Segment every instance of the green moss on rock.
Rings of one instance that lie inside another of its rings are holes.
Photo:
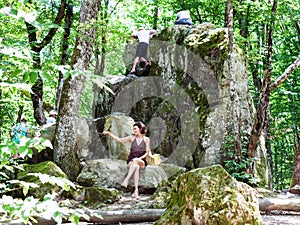
[[[43,162],[35,164],[23,164],[23,171],[19,171],[17,177],[19,178],[17,179],[22,179],[29,173],[39,173],[46,174],[50,176],[54,176],[68,179],[67,175],[53,162],[51,161],[45,161],[47,162]]]
[[[220,166],[212,166],[204,168],[195,169],[184,174],[178,177],[173,186],[170,195],[170,200],[167,205],[167,210],[155,224],[155,225],[162,224],[183,224],[187,225],[191,224],[216,225],[214,224],[230,225],[237,224],[242,225],[247,224],[251,224],[255,225],[262,224],[262,220],[259,212],[257,194],[255,190],[246,184],[236,181]]]
[[[44,174],[55,177],[68,179],[67,175],[54,163],[50,161],[46,161],[48,162],[44,162],[36,164],[23,164],[23,170],[18,171],[17,175],[17,179],[23,181],[37,184],[39,186],[38,188],[34,188],[30,187],[28,193],[28,194],[37,198],[42,198],[47,194],[51,194],[51,193],[60,191],[61,189],[58,185],[54,184],[50,184],[49,182],[42,183],[38,177],[29,174],[31,173],[35,173],[35,174],[39,173]]]
[[[120,199],[121,197],[121,195],[119,191],[115,189],[111,189],[95,187],[89,187],[85,188],[85,201],[87,206],[93,208],[97,208],[101,207],[106,204],[112,203]]]

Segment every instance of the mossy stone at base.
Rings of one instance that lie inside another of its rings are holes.
[[[44,184],[40,181],[38,177],[30,175],[28,174],[31,173],[37,173],[46,174],[46,175],[55,177],[68,179],[68,177],[54,162],[50,161],[34,164],[22,164],[23,170],[18,171],[17,175],[17,179],[22,181],[34,183],[40,186],[38,188],[34,188],[30,187],[28,193],[28,194],[37,198],[42,198],[47,194],[52,194],[53,192],[57,192],[61,190],[61,188],[57,185],[46,182]],[[20,193],[17,193],[18,196],[20,196]]]
[[[68,179],[67,175],[53,162],[51,161],[47,161],[43,162],[35,164],[23,164],[23,167],[24,171],[19,171],[16,178],[21,180],[29,173],[39,173],[46,174],[50,176],[54,176]]]
[[[109,204],[114,202],[120,199],[121,197],[121,195],[119,191],[115,189],[111,188],[111,189],[106,188],[92,187],[86,187],[85,190],[85,197],[84,199],[86,206],[93,208],[98,208],[104,206],[105,204]]]
[[[252,225],[262,225],[262,219],[259,212],[257,192],[248,185],[237,181],[233,178],[220,166],[216,165],[192,170],[178,177],[172,186],[169,200],[166,210],[159,220],[155,222],[155,225],[175,225],[180,224],[191,225],[195,224],[208,225],[222,224],[223,225],[243,225],[247,224]]]

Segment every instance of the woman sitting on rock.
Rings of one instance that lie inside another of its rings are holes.
[[[111,138],[117,142],[131,142],[131,146],[130,153],[127,160],[128,168],[128,173],[126,177],[122,183],[121,186],[127,188],[129,179],[133,176],[134,178],[134,191],[132,195],[132,197],[138,197],[139,191],[138,193],[139,172],[140,168],[143,169],[147,166],[146,158],[149,154],[150,150],[150,138],[143,135],[146,133],[146,129],[145,125],[141,122],[136,122],[133,126],[133,135],[128,136],[126,137],[120,138],[108,131],[105,131],[101,134],[110,136]]]

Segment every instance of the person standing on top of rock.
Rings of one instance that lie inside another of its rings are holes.
[[[129,155],[127,161],[128,168],[128,172],[126,177],[120,186],[127,188],[129,179],[133,176],[134,180],[134,191],[131,197],[138,197],[139,193],[138,189],[139,177],[139,170],[144,169],[147,165],[146,157],[149,155],[150,149],[150,138],[143,135],[146,133],[146,126],[141,122],[137,122],[133,124],[133,135],[125,136],[127,137],[120,138],[108,131],[103,131],[102,135],[107,135],[117,142],[131,142],[130,154]]]
[[[156,33],[156,31],[151,29],[148,29],[140,28],[136,31],[134,31],[132,36],[130,37],[137,38],[138,40],[138,46],[137,44],[135,59],[134,59],[132,68],[130,72],[130,74],[134,74],[136,71],[137,64],[140,62],[142,62],[144,63],[144,67],[146,67],[150,64],[149,63],[147,59],[147,53],[150,37]]]
[[[185,10],[180,10],[177,14],[176,16],[175,25],[193,25],[190,15],[189,11]]]

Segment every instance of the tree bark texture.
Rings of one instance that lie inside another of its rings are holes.
[[[230,96],[232,105],[233,117],[233,131],[235,146],[235,154],[237,158],[237,163],[241,162],[242,149],[241,134],[241,121],[240,119],[239,100],[238,96],[236,92],[236,82],[233,64],[234,62],[234,24],[233,11],[234,9],[233,0],[228,0],[227,4],[228,10],[227,8],[228,16],[228,70],[230,78]]]
[[[153,222],[157,220],[158,220],[165,210],[163,209],[138,209],[134,210],[126,210],[110,211],[88,210],[84,210],[85,214],[90,216],[90,217],[89,221],[84,218],[80,218],[79,221],[82,222],[86,222],[100,224],[115,224],[141,222]],[[37,220],[39,225],[51,225],[57,224],[52,220],[39,217],[38,216]],[[96,213],[104,218],[99,218],[95,216],[94,217],[95,213]],[[64,220],[63,223],[66,223],[69,222]]]
[[[257,109],[253,128],[252,129],[249,143],[248,148],[248,154],[249,158],[253,158],[256,155],[259,144],[259,139],[262,134],[262,132],[265,128],[268,120],[268,108],[270,101],[270,95],[271,91],[270,84],[271,79],[272,61],[272,46],[274,30],[274,26],[277,6],[278,1],[274,0],[272,8],[272,15],[273,17],[270,23],[268,31],[267,64],[267,68],[264,73],[263,81],[258,102],[256,109]],[[249,173],[253,174],[255,166],[251,165],[248,169]]]
[[[284,73],[280,76],[270,85],[270,89],[272,90],[277,87],[284,82],[291,73],[297,69],[300,65],[300,54],[297,59],[284,71]]]
[[[67,65],[69,57],[68,51],[69,47],[69,41],[72,24],[73,18],[74,17],[73,10],[73,6],[69,4],[67,4],[66,14],[65,19],[65,23],[64,34],[62,44],[62,48],[61,65]],[[62,72],[59,72],[58,87],[56,97],[56,103],[55,110],[58,111],[59,111],[59,104],[60,102],[63,85],[64,79],[64,74],[63,76]]]
[[[262,211],[283,210],[281,211],[295,211],[299,212],[300,210],[300,199],[298,198],[283,199],[277,198],[261,198],[263,199],[259,199],[259,210]]]
[[[100,5],[98,0],[83,0],[80,12],[80,23],[79,34],[77,38],[71,62],[71,66],[75,70],[80,72],[75,75],[70,76],[64,81],[62,94],[59,109],[58,122],[54,144],[54,162],[69,176],[70,180],[75,181],[80,171],[80,164],[77,153],[76,135],[78,115],[78,112],[80,104],[80,100],[85,79],[84,71],[87,71],[93,51],[93,46],[95,38],[95,28],[90,24],[98,20],[99,5]]]
[[[277,87],[285,81],[291,73],[297,69],[300,65],[300,54],[297,59],[285,70],[283,74],[276,79],[273,83],[269,84],[270,78],[267,74],[266,76],[265,74],[263,84],[260,95],[256,110],[256,116],[251,134],[251,137],[249,143],[249,157],[253,157],[259,144],[259,138],[263,129],[264,129],[267,120],[268,112],[268,108],[270,100],[270,95],[272,90]],[[295,159],[299,159],[296,156]],[[299,175],[299,181],[300,179],[300,173]]]
[[[296,185],[300,185],[300,145],[298,129],[298,115],[294,108],[295,107],[290,107],[291,109],[292,119],[293,123],[294,149],[294,164],[292,178],[290,186],[290,188],[292,188]],[[299,98],[292,96],[289,97],[291,103],[295,105],[295,101],[298,102],[299,100]],[[294,101],[294,98],[297,98],[295,99]]]

